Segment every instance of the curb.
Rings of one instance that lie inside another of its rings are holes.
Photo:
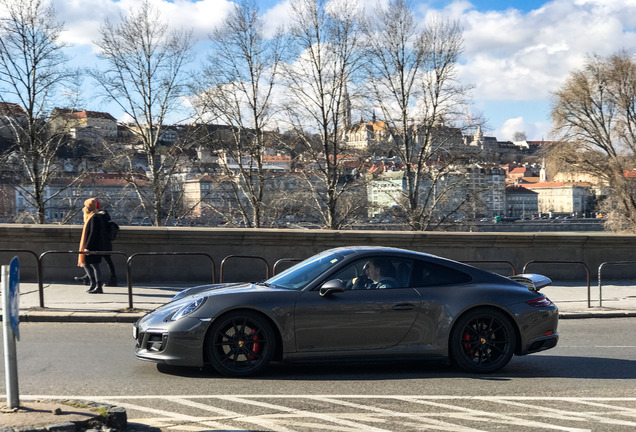
[[[29,311],[20,313],[20,322],[61,322],[84,323],[134,323],[148,312],[66,312],[44,311]]]
[[[559,319],[579,319],[602,318],[632,318],[636,317],[636,312],[620,311],[613,312],[567,312],[559,314]]]
[[[47,424],[41,423],[33,425],[7,426],[0,427],[0,432],[34,432],[53,431],[58,432],[97,431],[106,431],[113,432],[126,431],[128,426],[127,417],[127,413],[124,408],[96,402],[74,401],[68,400],[61,403],[72,409],[74,405],[97,409],[94,414],[87,414],[88,419],[63,421],[59,423],[53,423]],[[51,415],[63,415],[63,411],[61,411]],[[48,401],[38,401],[31,404],[33,405]],[[22,415],[18,408],[18,415]],[[28,411],[23,414],[28,416]],[[59,403],[62,401],[54,401]]]

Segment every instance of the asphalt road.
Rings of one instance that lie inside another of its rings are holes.
[[[549,420],[556,430],[635,430],[636,423],[636,318],[564,320],[560,322],[560,343],[555,349],[524,357],[515,357],[505,369],[493,375],[472,375],[456,370],[441,362],[421,362],[369,364],[272,365],[262,376],[243,379],[222,378],[210,370],[165,367],[136,360],[132,353],[133,343],[130,324],[21,323],[21,340],[17,343],[20,395],[24,398],[39,396],[102,399],[128,408],[129,419],[145,419],[155,427],[195,422],[188,430],[219,430],[230,427],[217,419],[250,419],[247,426],[234,423],[230,426],[238,430],[272,430],[313,430],[289,426],[291,415],[299,416],[301,400],[311,406],[312,421],[342,422],[340,430],[365,430],[355,425],[361,409],[366,413],[365,422],[374,416],[382,419],[380,430],[407,430],[404,417],[421,412],[423,406],[435,407],[439,429],[452,417],[457,419],[452,425],[480,430],[473,422],[496,409],[502,411],[496,420],[520,430],[546,430],[544,418],[533,428],[535,407],[554,411]],[[597,422],[599,427],[591,427],[586,423],[600,415],[598,410],[611,412]],[[401,412],[400,429],[387,419],[397,412]],[[323,417],[336,406],[337,412],[346,411],[346,417]],[[272,410],[285,418],[270,419]],[[595,407],[590,411],[581,409],[581,405]],[[481,430],[497,429],[492,423]],[[240,413],[229,408],[242,406]]]

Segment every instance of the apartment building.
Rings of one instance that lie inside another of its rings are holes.
[[[559,182],[541,182],[534,184],[529,184],[525,185],[526,188],[538,194],[538,212],[548,214],[564,214],[578,216],[584,216],[592,210],[592,202],[594,195],[591,184],[586,182],[575,182],[571,183]]]
[[[118,127],[116,119],[108,113],[95,111],[66,109],[62,108],[56,108],[51,112],[50,124],[52,128],[68,132],[73,139],[89,138],[93,138],[97,136],[108,139],[113,139],[117,137],[117,131]]]
[[[539,203],[538,199],[539,193],[521,186],[508,186],[506,189],[506,211],[505,216],[515,218],[523,218],[538,214],[539,210]]]
[[[26,113],[20,105],[13,103],[0,102],[0,138],[11,139],[14,135],[14,129],[12,125],[25,125],[26,119]]]
[[[474,197],[472,205],[473,209],[472,218],[483,217],[491,217],[505,214],[506,206],[506,171],[501,167],[496,165],[478,164],[473,164],[467,171],[468,185]]]

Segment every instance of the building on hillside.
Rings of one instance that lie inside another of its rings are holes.
[[[485,150],[491,150],[497,147],[497,141],[496,137],[489,137],[484,135],[481,126],[478,126],[473,135],[463,135],[463,144],[470,149]]]
[[[235,180],[232,176],[224,175],[207,175],[196,176],[188,179],[183,183],[183,191],[184,195],[183,202],[184,208],[189,215],[194,218],[203,218],[201,217],[223,220],[224,216],[231,213],[233,209],[238,207],[234,190],[233,184]]]
[[[221,167],[228,171],[237,173],[243,170],[250,170],[255,171],[258,169],[257,158],[253,158],[249,155],[245,154],[241,155],[240,165],[235,153],[224,150],[219,150],[213,155],[200,149],[198,151],[200,159],[206,161],[215,161]],[[262,168],[264,172],[276,173],[289,172],[291,168],[291,157],[287,155],[271,155],[263,154],[260,158]]]
[[[289,172],[291,169],[291,156],[282,154],[276,154],[274,155],[263,155],[261,158],[264,169],[271,172]]]
[[[561,182],[540,182],[535,184],[526,184],[524,187],[538,193],[538,209],[540,214],[572,215],[578,217],[582,217],[588,215],[593,209],[593,203],[595,195],[591,184],[586,182],[569,183]]]
[[[491,217],[505,214],[506,194],[506,184],[505,186],[506,175],[505,170],[497,165],[475,164],[467,169],[468,184],[474,198],[472,204],[473,218],[484,217]]]
[[[374,116],[372,122],[364,122],[362,117],[359,122],[348,127],[345,132],[346,148],[352,151],[369,152],[374,152],[378,149],[386,150],[389,146],[391,141],[391,136],[389,132],[385,121],[377,121]]]
[[[510,185],[520,185],[524,183],[535,183],[540,181],[540,174],[538,171],[536,166],[526,165],[520,165],[510,169],[507,174],[506,183]]]
[[[374,115],[372,122],[365,122],[361,117],[360,122],[347,128],[346,133],[346,146],[348,150],[359,152],[365,152],[377,155],[395,156],[394,147],[401,146],[402,126],[392,126],[386,121],[376,120]],[[412,154],[416,155],[427,143],[427,150],[431,155],[445,159],[448,152],[454,151],[469,152],[473,147],[466,144],[460,129],[441,125],[434,126],[429,130],[425,130],[423,126],[413,122],[407,128],[412,140],[411,146]]]
[[[530,217],[530,216],[539,214],[538,193],[536,192],[521,186],[508,186],[506,189],[506,217],[519,218]]]
[[[82,222],[81,210],[85,199],[96,197],[114,220],[120,221],[124,224],[144,219],[136,192],[124,176],[117,174],[110,174],[96,173],[87,175],[79,180],[73,176],[61,177],[54,180],[44,189],[45,203],[45,217],[47,222],[52,223],[78,223]],[[16,215],[35,215],[36,209],[34,204],[27,194],[16,192]],[[137,176],[136,181],[143,193],[150,185],[144,176]]]
[[[23,127],[26,123],[26,113],[20,105],[13,103],[0,102],[0,138],[10,139],[15,136],[14,127],[17,125]]]
[[[368,182],[367,189],[367,209],[368,217],[373,218],[377,217],[389,211],[394,207],[398,207],[405,190],[405,171],[384,171],[375,176]],[[378,169],[370,169],[370,174],[376,173]]]
[[[62,108],[56,108],[51,112],[50,123],[54,129],[61,130],[69,134],[73,139],[93,139],[99,137],[107,139],[115,139],[117,136],[118,127],[116,119],[108,113],[94,111],[66,109]]]

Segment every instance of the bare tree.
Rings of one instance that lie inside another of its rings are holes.
[[[69,84],[74,74],[66,68],[66,59],[63,53],[65,46],[60,40],[60,35],[63,30],[63,23],[57,19],[56,12],[50,4],[42,0],[0,0],[0,5],[6,12],[0,20],[0,113],[0,128],[9,138],[10,144],[0,157],[4,167],[15,167],[16,186],[19,194],[36,209],[36,223],[45,223],[47,203],[55,197],[57,193],[47,195],[46,189],[61,173],[58,153],[66,141],[63,131],[50,128],[48,123],[50,112],[56,100],[61,101],[59,91],[64,84]]]
[[[607,185],[611,191],[610,203],[611,207],[610,213],[618,228],[636,231],[636,188],[630,174],[636,160],[636,61],[626,53],[620,53],[606,58],[596,57],[589,58],[583,70],[572,72],[561,89],[554,93],[554,100],[552,110],[553,132],[561,143],[557,154],[568,164],[576,165],[581,171],[591,174]]]
[[[263,27],[264,23],[254,0],[242,0],[232,8],[220,27],[212,33],[211,38],[213,44],[208,66],[205,72],[207,90],[200,93],[199,107],[207,117],[217,119],[230,127],[231,140],[220,140],[220,146],[225,155],[223,161],[232,161],[232,168],[225,164],[225,170],[237,173],[232,189],[237,203],[247,202],[239,206],[245,226],[259,228],[263,217],[263,200],[267,174],[262,159],[266,149],[267,129],[275,129],[272,117],[274,113],[273,89],[279,73],[281,41],[280,33],[271,38],[265,38]]]
[[[440,221],[439,212],[441,203],[449,211],[448,199],[440,200],[451,195],[453,183],[443,182],[457,169],[456,165],[461,159],[453,147],[461,143],[461,130],[477,119],[465,114],[467,89],[458,83],[456,66],[462,50],[462,32],[458,24],[439,21],[430,22],[424,29],[420,30],[407,0],[391,0],[388,4],[375,10],[366,27],[368,87],[368,93],[373,99],[374,106],[380,109],[388,131],[394,152],[405,164],[405,185],[402,202],[408,225],[415,230],[427,230],[434,221]],[[455,189],[460,196],[461,189]]]
[[[337,0],[328,2],[321,0],[293,0],[291,4],[292,14],[290,30],[295,57],[295,61],[286,65],[285,76],[288,80],[287,85],[289,100],[286,110],[291,127],[302,141],[304,153],[311,159],[312,172],[308,174],[308,184],[316,210],[327,228],[340,229],[356,206],[341,205],[340,199],[350,188],[354,187],[353,177],[347,176],[343,157],[344,132],[346,125],[347,84],[352,82],[361,63],[361,38],[359,10],[355,2]],[[318,137],[317,142],[313,142],[314,136]]]
[[[154,225],[161,225],[181,208],[180,194],[175,184],[175,178],[186,151],[190,144],[185,140],[172,144],[171,148],[162,148],[160,144],[169,116],[179,114],[183,96],[187,94],[189,74],[186,67],[191,57],[191,33],[181,30],[169,30],[168,25],[148,0],[144,0],[137,9],[131,11],[128,17],[121,16],[117,24],[108,20],[100,27],[100,39],[96,42],[105,65],[103,69],[91,70],[90,74],[99,85],[108,100],[118,105],[131,120],[136,143],[127,147],[127,152],[113,151],[112,157],[122,161],[122,166],[126,166],[129,174],[127,178],[135,189],[145,214]],[[144,156],[150,184],[148,188],[142,186],[134,174],[138,168],[137,152]]]
[[[525,132],[523,131],[516,131],[515,133],[514,131],[513,138],[512,136],[513,141],[525,141],[527,140],[527,136]]]

